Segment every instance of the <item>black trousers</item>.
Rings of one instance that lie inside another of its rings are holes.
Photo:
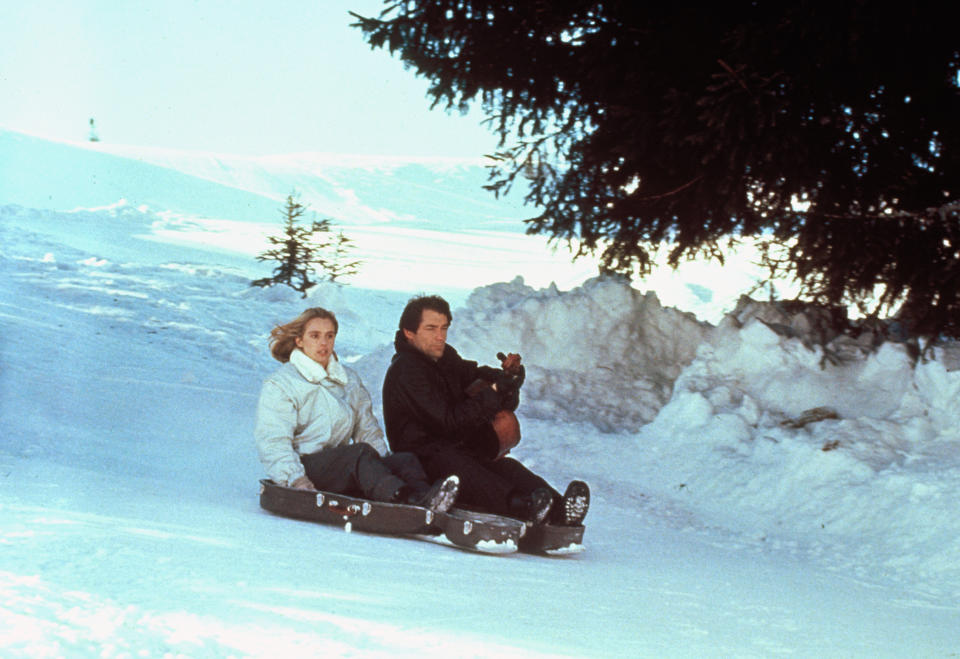
[[[423,448],[417,454],[428,476],[434,479],[441,479],[455,473],[461,480],[457,504],[464,504],[489,512],[507,515],[515,513],[511,504],[513,497],[527,495],[539,488],[546,488],[553,494],[555,501],[562,497],[545,480],[514,459],[507,457],[496,460],[480,458],[460,447],[435,444]]]
[[[411,453],[396,453],[382,458],[373,447],[363,443],[326,448],[314,454],[305,455],[300,458],[308,477],[317,489],[352,496],[358,496],[377,501],[392,501],[399,489],[405,486],[413,493],[421,493],[430,488],[426,475],[417,457]]]

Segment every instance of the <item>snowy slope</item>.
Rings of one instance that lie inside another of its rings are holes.
[[[371,252],[391,278],[375,286],[319,287],[307,301],[284,289],[250,289],[249,280],[262,274],[237,229],[260,223],[251,198],[272,214],[289,172],[261,162],[239,178],[216,180],[195,157],[132,158],[0,132],[0,590],[0,653],[4,656],[746,656],[951,656],[960,651],[960,531],[954,499],[960,477],[956,353],[946,349],[917,364],[899,342],[835,365],[823,362],[823,348],[773,331],[761,305],[749,305],[717,323],[716,306],[734,306],[726,291],[703,291],[708,279],[678,283],[670,292],[698,290],[684,312],[618,281],[569,275],[574,284],[541,285],[525,274],[540,257],[538,245],[509,230],[493,231],[495,244],[512,247],[492,269],[483,259],[493,254],[463,226],[444,232],[386,220],[412,242],[387,242]],[[376,401],[399,310],[431,277],[456,297],[451,341],[464,355],[490,363],[497,350],[517,350],[529,366],[521,413],[525,436],[515,455],[558,485],[575,476],[587,478],[595,491],[583,555],[566,559],[480,556],[411,540],[365,536],[270,516],[258,509],[256,483],[262,474],[251,444],[253,410],[261,381],[276,365],[265,352],[268,329],[310,305],[328,306],[341,318],[338,352],[358,367]],[[410,246],[429,255],[435,238],[455,247],[472,269],[432,256],[408,265]],[[831,406],[837,416],[801,425],[790,422],[817,406]],[[377,207],[377,197],[356,194],[363,206]]]

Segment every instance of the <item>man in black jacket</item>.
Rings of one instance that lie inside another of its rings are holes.
[[[580,481],[572,481],[563,497],[543,479],[512,458],[500,456],[500,441],[492,423],[499,411],[516,409],[524,372],[511,373],[463,359],[445,340],[452,316],[448,303],[438,295],[411,299],[403,312],[395,339],[396,352],[383,382],[383,411],[387,438],[392,450],[416,453],[430,478],[441,478],[455,474],[460,478],[459,501],[490,512],[518,517],[536,523],[581,524],[589,505],[589,489]]]

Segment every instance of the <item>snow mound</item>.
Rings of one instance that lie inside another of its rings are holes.
[[[863,563],[864,552],[884,547],[885,567],[893,573],[910,565],[955,587],[960,581],[960,527],[951,493],[960,485],[960,431],[955,422],[955,406],[960,394],[960,371],[950,370],[939,358],[955,353],[955,345],[933,349],[931,358],[920,358],[908,343],[887,341],[869,349],[848,350],[837,363],[828,357],[839,336],[822,340],[815,323],[793,323],[793,332],[770,320],[771,305],[744,301],[700,346],[694,360],[675,381],[671,398],[653,422],[639,432],[639,444],[659,466],[654,475],[656,487],[693,501],[727,528],[740,528],[759,538],[789,536],[801,543],[840,545],[858,537],[865,541],[844,547],[851,565]],[[911,512],[922,505],[923,515]]]
[[[576,421],[587,419],[604,431],[635,430],[653,418],[670,397],[673,382],[694,356],[698,346],[714,329],[689,313],[662,307],[655,293],[642,293],[617,277],[597,277],[570,291],[561,292],[554,286],[536,291],[517,277],[513,281],[477,288],[468,298],[466,308],[455,312],[451,342],[464,357],[494,364],[497,351],[521,353],[528,374],[523,390],[523,414],[536,418]]]
[[[960,386],[956,342],[937,345],[924,353],[891,322],[853,322],[822,307],[784,302],[764,303],[745,298],[715,327],[677,310],[662,307],[654,293],[641,293],[617,278],[596,278],[566,293],[552,287],[536,291],[519,279],[475,289],[464,308],[455,310],[451,343],[467,358],[494,364],[497,351],[521,353],[528,371],[520,412],[525,418],[584,423],[634,439],[641,460],[657,467],[643,470],[642,487],[664,500],[679,498],[707,516],[708,523],[743,533],[748,538],[814,551],[840,551],[836,563],[863,577],[870,562],[891,574],[929,576],[929,595],[943,596],[960,586],[960,528],[950,495],[960,484],[960,431],[955,422]]]

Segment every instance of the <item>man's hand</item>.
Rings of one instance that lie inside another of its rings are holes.
[[[509,372],[513,371],[521,364],[521,358],[519,354],[515,353],[511,353],[507,355],[499,351],[496,356],[500,360],[502,369]]]
[[[501,362],[503,373],[511,378],[497,378],[498,387],[496,388],[502,391],[509,390],[518,390],[525,380],[525,369],[521,362],[520,354],[512,353],[505,355],[501,352],[496,355]]]
[[[514,393],[519,389],[520,383],[518,376],[504,371],[503,373],[499,374],[492,386],[495,391],[503,395],[508,395]]]
[[[310,479],[305,475],[298,478],[291,483],[290,486],[295,489],[311,491],[317,491],[314,485]]]

